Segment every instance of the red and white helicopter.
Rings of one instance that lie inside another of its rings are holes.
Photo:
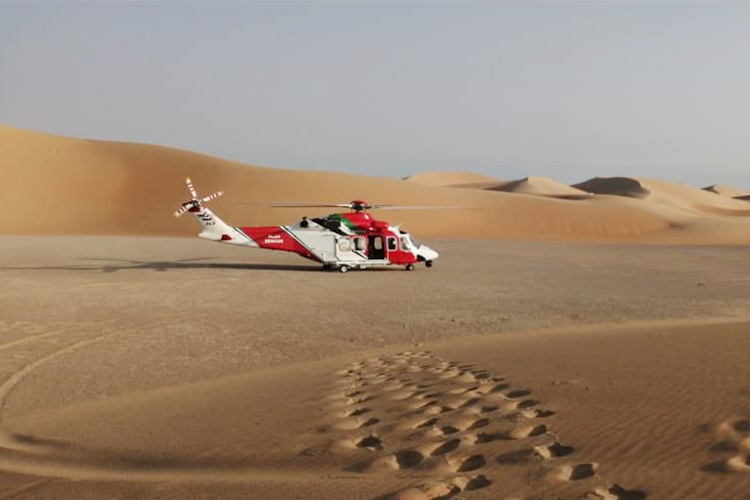
[[[351,269],[363,269],[371,267],[402,266],[411,271],[416,263],[424,262],[427,267],[432,267],[434,260],[438,258],[437,252],[413,239],[408,233],[383,221],[376,220],[365,210],[376,209],[423,208],[451,208],[447,207],[396,207],[392,205],[371,205],[359,199],[346,204],[270,205],[277,208],[308,207],[320,208],[324,207],[347,208],[352,211],[345,213],[337,213],[309,219],[304,217],[291,225],[256,227],[231,227],[205,207],[204,203],[222,196],[222,191],[201,198],[197,194],[189,177],[186,182],[192,198],[173,214],[178,217],[187,212],[191,213],[203,229],[197,236],[205,239],[235,245],[298,253],[303,257],[321,263],[325,269],[337,269],[344,274]]]

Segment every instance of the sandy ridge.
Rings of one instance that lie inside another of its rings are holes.
[[[257,205],[241,205],[237,202],[338,202],[359,198],[375,203],[461,207],[466,208],[440,211],[396,211],[374,214],[400,224],[423,237],[495,237],[528,239],[602,241],[622,240],[709,244],[747,244],[750,240],[747,203],[695,188],[650,180],[637,180],[650,194],[641,200],[618,196],[589,196],[549,179],[532,178],[500,185],[497,192],[498,180],[472,174],[427,174],[414,176],[406,181],[336,173],[301,171],[253,166],[160,146],[66,138],[0,126],[0,174],[10,188],[6,200],[14,209],[14,216],[0,221],[0,234],[51,234],[194,235],[197,226],[187,216],[175,221],[172,213],[187,196],[182,179],[191,176],[202,195],[224,189],[228,194],[212,203],[211,208],[231,225],[265,225],[286,224],[303,215],[318,215],[311,209],[273,209]],[[736,216],[704,231],[705,221],[731,215]]]

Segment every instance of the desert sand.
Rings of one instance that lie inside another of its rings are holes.
[[[750,350],[750,203],[727,195],[650,178],[595,179],[572,188],[531,177],[504,192],[489,189],[507,182],[466,173],[430,173],[403,180],[249,166],[164,147],[65,138],[0,127],[0,173],[9,188],[11,214],[0,227],[0,499],[75,499],[452,500],[750,499],[750,399],[747,355]],[[241,225],[286,223],[305,211],[241,205],[237,202],[329,202],[361,197],[371,202],[466,207],[462,209],[387,213],[442,254],[433,268],[372,270],[345,274],[325,272],[300,257],[185,238],[198,232],[194,222],[171,214],[187,196],[181,179],[189,174],[204,195],[223,188],[228,194],[211,205],[227,222]],[[577,199],[557,198],[563,190]]]
[[[747,353],[750,346],[750,274],[745,247],[642,246],[445,239],[427,242],[444,254],[433,269],[369,271],[345,275],[324,272],[300,258],[179,238],[2,236],[2,292],[0,416],[0,493],[5,498],[128,498],[400,499],[593,498],[744,498],[750,484],[745,468],[750,407],[747,389]]]

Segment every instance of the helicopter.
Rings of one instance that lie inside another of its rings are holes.
[[[392,266],[402,266],[409,271],[413,271],[419,262],[430,268],[439,255],[436,251],[417,241],[398,226],[392,226],[387,222],[374,219],[367,211],[373,209],[448,208],[452,207],[399,207],[392,205],[374,205],[361,200],[355,200],[348,203],[328,204],[270,205],[275,208],[345,208],[351,211],[310,218],[303,217],[291,225],[251,227],[240,227],[230,226],[208,209],[204,204],[223,195],[222,190],[205,197],[199,197],[190,178],[186,178],[186,185],[192,197],[173,213],[177,218],[188,212],[192,214],[203,230],[197,236],[212,241],[235,245],[296,253],[305,258],[322,264],[324,269],[335,270],[345,273],[352,269],[362,269]]]

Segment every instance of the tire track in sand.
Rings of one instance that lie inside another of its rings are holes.
[[[286,467],[282,470],[250,464],[239,460],[216,460],[197,458],[180,460],[115,454],[89,449],[72,443],[42,439],[36,437],[16,434],[8,430],[4,424],[4,412],[8,398],[26,377],[49,362],[93,344],[120,335],[137,331],[144,327],[140,326],[107,333],[70,343],[23,366],[0,384],[0,470],[43,477],[79,480],[117,480],[151,482],[209,483],[218,482],[241,483],[261,480],[271,482],[306,482],[320,475],[320,471],[303,468]],[[69,328],[30,336],[0,345],[0,351],[41,340],[63,333],[70,333]],[[149,328],[159,327],[152,324]]]

